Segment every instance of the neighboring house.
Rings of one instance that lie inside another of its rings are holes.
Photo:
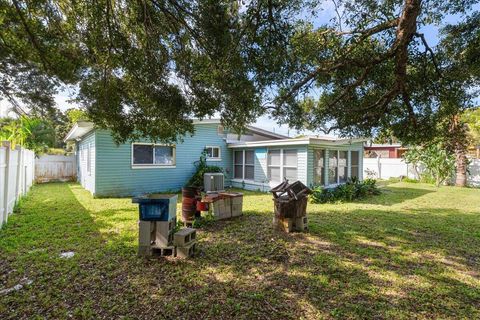
[[[378,158],[376,157],[385,158],[401,158],[402,156],[408,148],[402,147],[402,144],[372,144],[370,145],[365,145],[364,150],[364,156],[367,158]]]
[[[82,186],[96,196],[130,196],[146,193],[178,190],[186,184],[195,171],[195,163],[199,158],[204,149],[208,151],[207,164],[219,166],[224,169],[226,185],[245,189],[266,191],[286,178],[292,181],[300,180],[307,185],[316,185],[333,186],[346,182],[348,176],[362,178],[363,148],[364,139],[341,139],[308,137],[295,139],[250,126],[247,127],[246,133],[241,136],[229,133],[221,126],[219,120],[194,121],[195,135],[184,137],[183,142],[172,145],[155,144],[145,140],[116,145],[108,131],[95,128],[91,122],[79,122],[70,131],[65,140],[76,141],[77,172],[78,180]]]

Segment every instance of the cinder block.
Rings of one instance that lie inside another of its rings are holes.
[[[155,223],[150,221],[139,221],[139,246],[150,246],[154,238],[154,229]]]
[[[152,254],[152,247],[150,245],[146,246],[142,245],[139,245],[138,248],[138,255],[141,256],[151,256]]]
[[[176,247],[172,246],[165,246],[165,247],[154,245],[156,246],[152,246],[152,255],[157,256],[163,256],[161,257],[170,256],[175,257],[176,255]]]
[[[175,219],[174,219],[170,221],[164,221],[166,222],[160,221],[156,222],[155,239],[155,244],[159,245],[160,246],[168,246],[172,244],[173,240],[173,234],[175,226]]]
[[[243,213],[242,208],[242,204],[232,204],[231,215],[233,217],[241,216]]]
[[[304,217],[295,218],[294,221],[294,230],[296,231],[303,232],[308,231],[308,220],[307,216],[302,216]]]
[[[176,257],[184,259],[194,256],[196,248],[196,241],[194,241],[194,242],[187,246],[180,247],[176,247]]]
[[[196,230],[192,228],[184,228],[174,234],[174,245],[178,247],[183,247],[187,246],[192,242],[196,241]]]
[[[234,205],[238,205],[242,206],[243,204],[243,196],[238,196],[234,197],[231,197],[231,204]]]

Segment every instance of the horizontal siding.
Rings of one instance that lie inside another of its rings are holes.
[[[208,161],[209,164],[225,168],[227,186],[229,181],[232,160],[231,151],[227,149],[224,136],[217,133],[217,124],[200,124],[195,126],[195,136],[185,136],[183,143],[176,143],[176,168],[154,168],[132,169],[131,162],[131,143],[116,145],[108,131],[97,131],[97,147],[98,151],[97,164],[97,179],[96,196],[129,196],[147,193],[178,190],[187,183],[195,171],[195,163],[199,158],[205,146],[221,146],[221,161]],[[134,142],[149,142],[145,140]]]

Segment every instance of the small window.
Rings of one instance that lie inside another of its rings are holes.
[[[132,164],[139,166],[175,166],[175,146],[169,146],[149,144],[133,144],[132,151]]]
[[[254,180],[254,168],[255,164],[254,163],[255,155],[253,150],[243,150],[239,151],[234,151],[234,179],[250,180]]]
[[[219,146],[206,146],[205,148],[207,159],[212,160],[221,160],[221,150]]]

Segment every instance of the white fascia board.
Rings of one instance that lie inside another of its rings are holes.
[[[76,123],[75,123],[64,139],[64,142],[74,140],[76,140],[80,138],[94,129],[94,124],[91,122],[84,121],[80,121]]]

